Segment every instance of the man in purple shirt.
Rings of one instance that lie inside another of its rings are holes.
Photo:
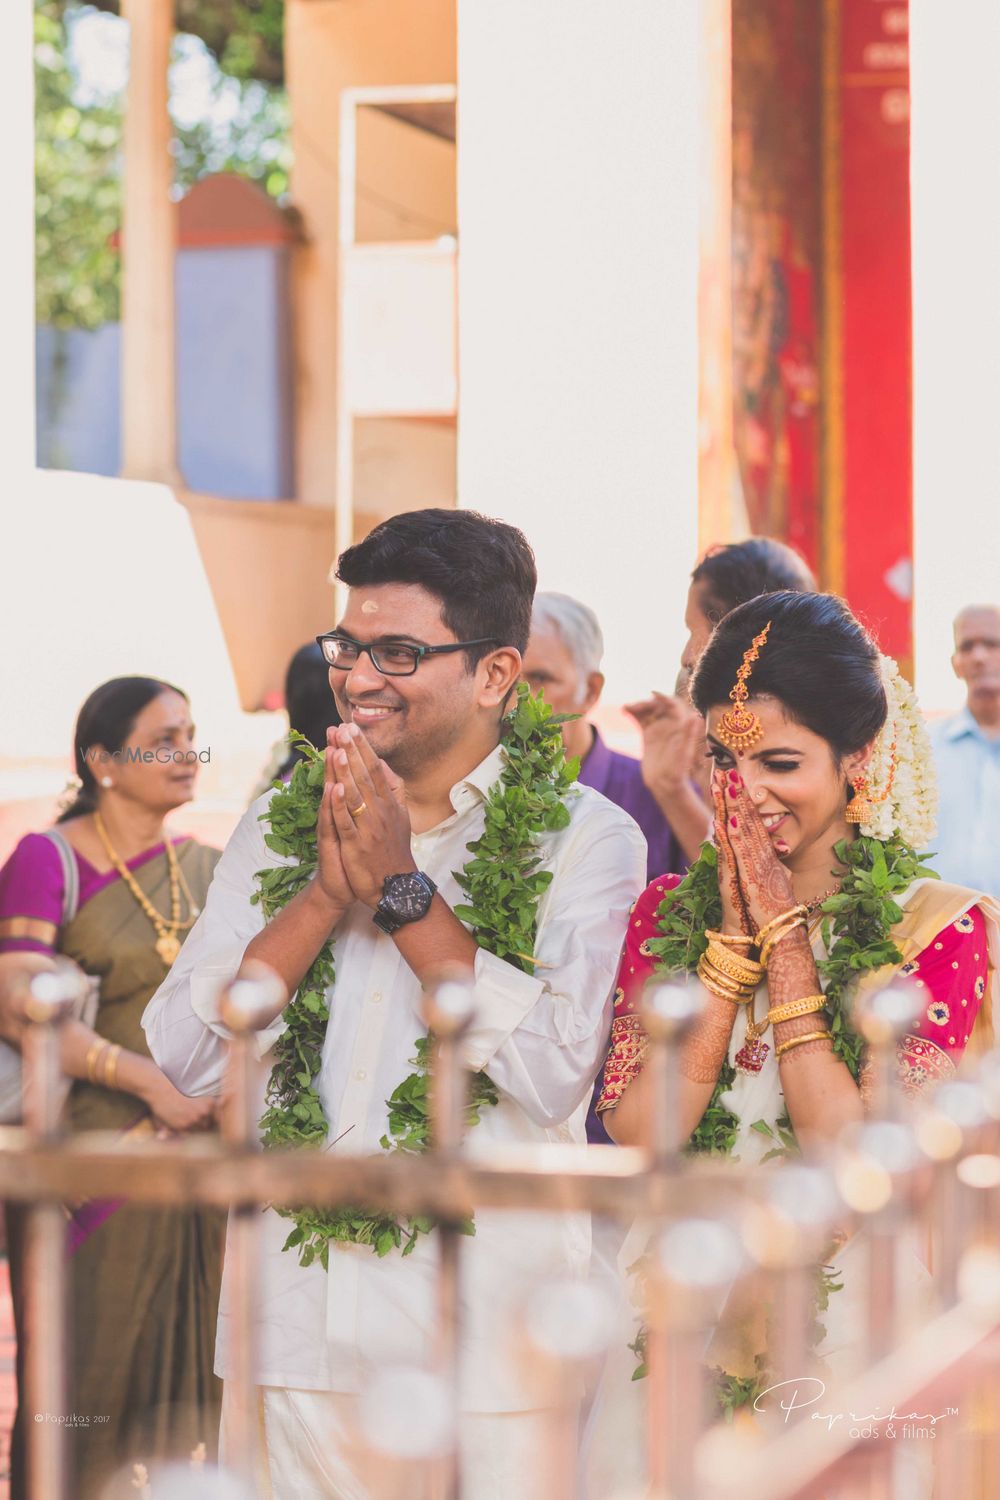
[[[599,699],[605,681],[600,669],[604,646],[599,623],[592,609],[562,593],[544,592],[535,595],[530,639],[523,660],[523,674],[534,692],[542,691],[555,711],[581,716],[563,727],[567,754],[580,759],[579,782],[595,789],[628,813],[637,822],[647,841],[647,880],[663,873],[682,873],[710,833],[711,817],[690,781],[690,769],[696,745],[704,742],[704,726],[700,716],[679,706],[669,726],[658,720],[655,731],[644,733],[644,755],[641,761],[609,749],[587,717]],[[609,1139],[592,1106],[587,1122],[587,1138],[593,1143],[607,1144]]]
[[[542,691],[555,711],[581,716],[563,728],[567,754],[580,759],[579,782],[595,789],[631,815],[645,836],[648,850],[647,877],[684,871],[710,833],[711,819],[690,778],[692,757],[705,735],[702,720],[694,711],[681,708],[666,734],[658,722],[655,734],[645,734],[642,761],[609,749],[587,717],[599,699],[605,681],[600,669],[604,646],[599,622],[591,608],[564,594],[545,592],[535,595],[531,635],[523,664],[523,675],[535,692]]]

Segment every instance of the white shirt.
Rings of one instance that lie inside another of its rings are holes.
[[[584,1144],[587,1103],[607,1046],[613,986],[629,908],[645,882],[645,840],[630,817],[593,790],[579,787],[569,799],[570,825],[539,840],[544,866],[554,874],[538,908],[537,971],[530,976],[480,948],[475,963],[475,1018],[466,1039],[468,1064],[486,1070],[500,1092],[500,1104],[486,1108],[469,1138],[469,1149],[492,1142]],[[436,1236],[424,1236],[405,1260],[397,1251],[380,1260],[368,1246],[331,1245],[329,1269],[300,1267],[295,1251],[281,1251],[292,1224],[269,1209],[263,1215],[263,1265],[258,1317],[260,1384],[348,1392],[359,1390],[376,1365],[426,1362],[435,1321]],[[318,1087],[336,1150],[377,1152],[389,1118],[385,1102],[412,1067],[415,1043],[425,1032],[419,1016],[420,984],[392,941],[374,926],[370,909],[359,904],[350,910],[335,930],[336,983],[328,991],[330,1011]],[[218,1092],[226,1059],[226,1030],[218,1019],[218,990],[238,969],[247,945],[265,926],[259,906],[250,904],[257,871],[285,862],[263,842],[268,793],[244,815],[217,866],[203,912],[142,1018],[152,1056],[179,1089],[191,1095]],[[463,1406],[472,1411],[526,1410],[533,1405],[512,1339],[518,1309],[541,1278],[584,1270],[590,1248],[587,1216],[482,1211],[476,1215],[476,1236],[462,1242]],[[463,898],[453,874],[469,857],[465,846],[483,833],[483,801],[503,765],[499,748],[450,791],[454,814],[432,830],[412,837],[413,858],[452,907]],[[229,1323],[227,1278],[223,1276],[216,1372],[227,1375]],[[260,1040],[269,1049],[283,1027],[280,1018]]]

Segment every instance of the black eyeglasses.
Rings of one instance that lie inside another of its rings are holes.
[[[380,675],[389,676],[413,675],[424,657],[452,653],[479,645],[496,644],[496,638],[483,638],[434,646],[417,646],[389,641],[370,644],[364,644],[336,632],[331,632],[315,637],[328,665],[337,670],[349,671],[357,664],[363,654],[368,654],[375,669]]]

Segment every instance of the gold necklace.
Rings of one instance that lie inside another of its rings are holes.
[[[169,870],[171,905],[171,916],[169,920],[157,910],[112,846],[99,812],[94,812],[95,827],[108,858],[152,924],[157,934],[155,948],[164,965],[169,968],[179,954],[181,945],[177,933],[190,927],[198,914],[191,899],[190,891],[184,881],[184,888],[190,915],[183,923],[180,918],[180,890],[183,879],[175,851],[169,837],[165,837],[165,849]]]

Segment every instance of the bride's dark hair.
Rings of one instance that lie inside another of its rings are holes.
[[[788,716],[828,741],[837,758],[860,749],[874,739],[885,723],[888,709],[876,645],[842,600],[835,595],[784,591],[762,595],[737,607],[718,624],[696,667],[690,687],[691,700],[701,714],[727,701],[748,646],[770,621],[772,626],[749,680],[750,696],[768,695],[780,701]]]

